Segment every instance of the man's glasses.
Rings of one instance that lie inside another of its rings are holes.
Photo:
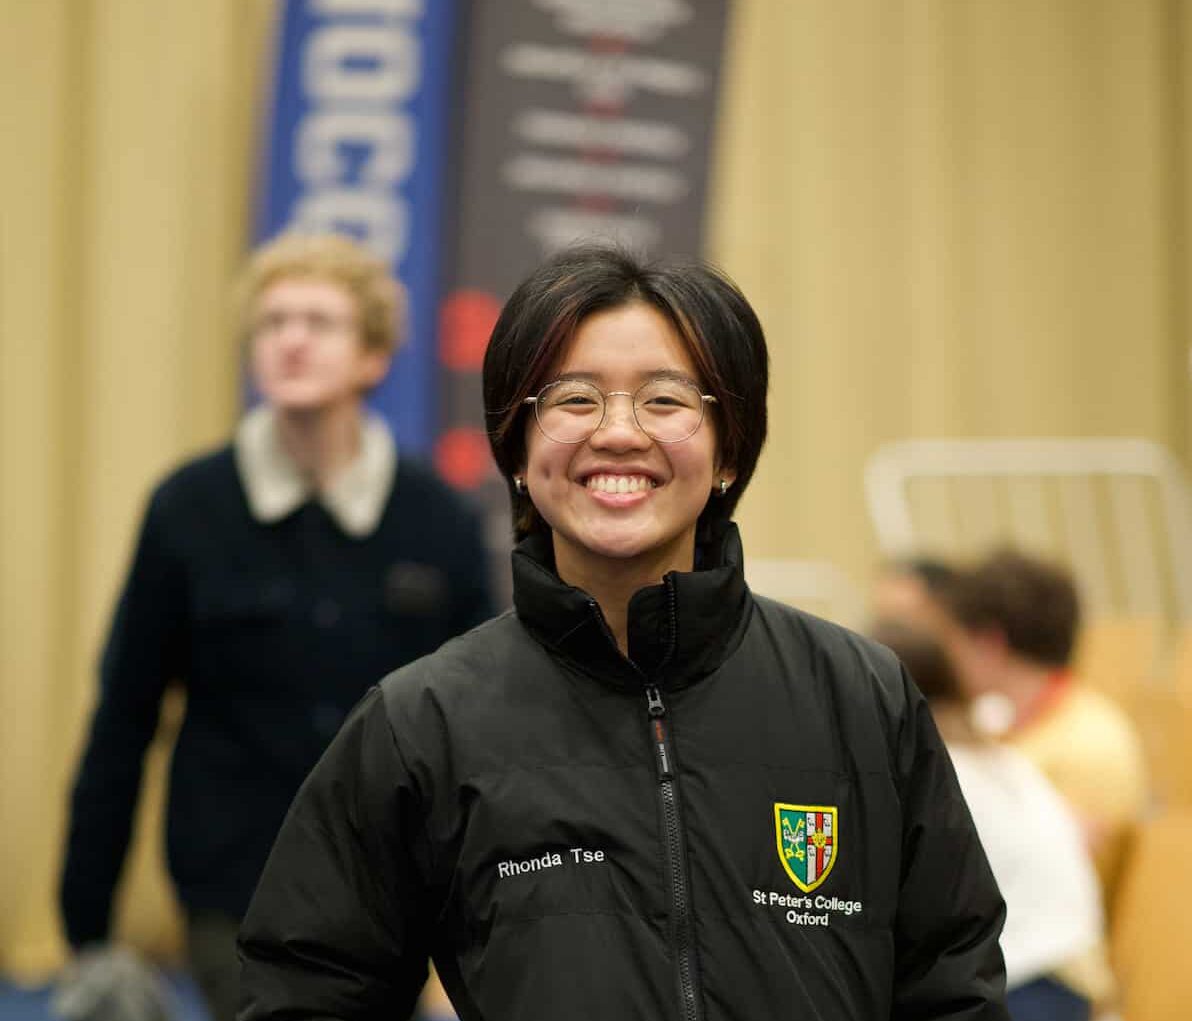
[[[253,337],[270,336],[282,333],[285,329],[293,324],[300,324],[309,335],[321,338],[350,329],[356,325],[355,316],[337,315],[317,310],[301,311],[278,310],[264,313],[252,321],[251,330]]]
[[[661,443],[674,443],[687,439],[698,430],[703,420],[705,406],[716,401],[714,396],[701,393],[697,385],[682,379],[665,377],[648,381],[632,393],[625,391],[603,392],[591,383],[581,380],[564,379],[547,384],[536,396],[525,398],[523,403],[533,405],[538,427],[547,438],[559,443],[574,444],[587,440],[605,423],[608,398],[622,396],[630,398],[633,416],[637,426],[650,438]]]

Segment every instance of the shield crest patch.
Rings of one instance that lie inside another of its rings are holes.
[[[774,803],[775,827],[779,859],[788,875],[800,890],[808,893],[821,885],[830,873],[836,861],[839,841],[837,810],[835,806],[811,806]]]

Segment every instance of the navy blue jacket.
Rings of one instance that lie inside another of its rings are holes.
[[[130,572],[102,656],[99,699],[74,790],[60,901],[68,937],[74,946],[107,937],[113,891],[125,858],[145,751],[157,724],[163,692],[171,680],[185,685],[187,707],[171,765],[167,821],[168,863],[183,906],[242,915],[286,809],[303,779],[353,706],[378,676],[436,649],[442,642],[487,618],[493,610],[478,515],[430,471],[403,457],[378,528],[363,539],[346,535],[322,506],[312,500],[273,525],[252,518],[230,446],[185,465],[166,479],[151,496]]]

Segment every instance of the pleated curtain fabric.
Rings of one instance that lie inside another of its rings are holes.
[[[1066,0],[956,3],[951,0],[738,0],[733,4],[712,182],[709,255],[738,280],[763,317],[773,356],[770,443],[739,513],[747,555],[828,560],[862,584],[879,558],[862,496],[861,466],[880,443],[914,436],[1130,435],[1160,441],[1186,461],[1189,445],[1187,240],[1192,228],[1187,162],[1192,114],[1192,14],[1177,0]],[[168,466],[227,435],[239,409],[239,358],[227,293],[247,243],[257,120],[275,11],[271,0],[45,0],[5,5],[0,61],[7,158],[0,167],[4,211],[0,255],[0,878],[0,972],[20,978],[46,977],[63,959],[54,898],[68,782],[94,692],[94,666],[148,487]],[[158,847],[160,776],[152,785],[120,907],[121,933],[153,951],[177,952],[177,928]]]

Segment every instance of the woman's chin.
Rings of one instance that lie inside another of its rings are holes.
[[[682,537],[661,535],[654,528],[646,527],[635,529],[627,528],[623,525],[617,528],[596,528],[584,530],[566,543],[571,547],[573,557],[578,561],[618,563],[622,565],[634,561],[679,560],[682,546]],[[677,569],[690,569],[690,563]]]

